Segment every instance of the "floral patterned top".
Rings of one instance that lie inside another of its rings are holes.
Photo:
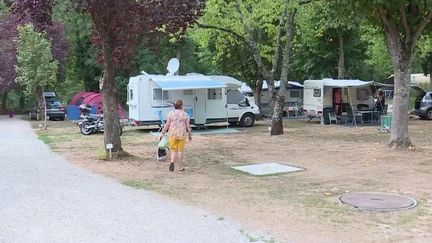
[[[168,130],[171,138],[172,137],[180,139],[186,138],[187,132],[190,136],[192,131],[191,129],[189,115],[188,117],[187,113],[182,110],[178,109],[171,111],[168,116],[167,122],[162,130],[162,133],[166,133]]]

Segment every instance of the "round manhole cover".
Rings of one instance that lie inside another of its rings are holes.
[[[338,199],[343,203],[357,208],[362,210],[381,211],[403,210],[415,207],[417,203],[414,199],[406,196],[395,194],[386,193],[368,192],[353,192],[342,195]]]

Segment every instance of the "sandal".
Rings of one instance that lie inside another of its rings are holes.
[[[169,166],[169,171],[172,171],[170,172],[174,171],[174,162],[171,162]]]

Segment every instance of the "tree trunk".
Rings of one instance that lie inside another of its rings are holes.
[[[431,73],[429,74],[430,84],[432,87],[432,70],[431,68]]]
[[[20,89],[19,92],[20,96],[19,101],[19,109],[20,111],[24,111],[25,107],[25,103],[26,97],[22,89]]]
[[[44,99],[44,92],[42,87],[38,87],[36,92],[37,96],[37,114],[36,118],[39,122],[39,120],[44,120],[45,118],[45,108],[43,107],[46,107]]]
[[[420,35],[417,31],[415,35],[408,35],[408,26],[404,25],[405,33],[400,33],[399,28],[396,23],[389,20],[389,16],[385,10],[380,10],[380,17],[386,39],[388,49],[392,62],[394,73],[394,93],[392,117],[391,132],[388,147],[396,149],[401,148],[408,148],[413,146],[409,138],[408,125],[408,103],[411,79],[410,79],[412,68],[412,59],[416,42]],[[404,36],[403,41],[401,41],[401,35]]]
[[[392,119],[392,124],[390,140],[388,146],[391,148],[408,148],[413,146],[409,138],[408,125],[408,105],[410,85],[411,66],[410,64],[408,69],[402,70],[398,69],[394,71],[394,75],[395,89],[394,93]]]
[[[8,95],[8,92],[4,92],[2,95],[0,111],[5,112],[6,112],[6,108]]]
[[[295,19],[297,10],[295,9],[289,13],[289,17],[285,24],[286,28],[286,40],[283,52],[282,66],[281,75],[281,79],[278,96],[276,97],[276,101],[274,105],[274,110],[272,118],[272,122],[271,135],[278,135],[283,134],[283,112],[285,104],[286,89],[288,82],[288,78],[290,58],[293,34],[295,30]]]
[[[177,40],[176,53],[176,57],[179,61],[180,63],[181,59],[182,46],[182,42],[180,39],[178,42]],[[180,71],[179,69],[175,74],[175,75],[179,75]]]
[[[114,74],[115,76],[114,66],[112,60],[112,49],[111,45],[109,41],[104,41],[103,46],[104,70],[104,74],[101,80],[101,92],[103,96],[104,133],[104,142],[106,154],[107,158],[110,155],[109,151],[107,148],[107,144],[112,144],[113,147],[111,151],[116,155],[123,155],[123,150],[121,145],[119,116],[117,107],[118,105],[117,91]]]
[[[282,121],[283,109],[285,102],[285,97],[283,96],[278,95],[276,99],[274,112],[272,118],[271,131],[270,135],[279,135],[283,134],[283,123]]]
[[[391,57],[394,70],[394,77],[395,91],[393,103],[393,119],[390,140],[388,146],[391,148],[408,148],[413,146],[409,138],[408,127],[408,106],[410,83],[410,77],[412,69],[412,64],[415,46],[425,29],[429,24],[432,18],[432,11],[426,10],[422,13],[415,13],[415,16],[419,19],[415,22],[410,22],[407,16],[406,6],[401,1],[400,12],[400,18],[396,17],[399,15],[390,14],[385,7],[378,9],[378,15],[382,25],[386,39],[389,52]],[[414,1],[409,1],[412,8],[409,14],[413,14],[412,10],[420,6]]]
[[[264,80],[260,79],[256,81],[256,85],[254,95],[256,105],[260,108],[260,112],[262,115],[261,106],[262,108],[261,99],[262,89],[263,81]]]
[[[346,73],[345,66],[344,49],[344,38],[342,34],[339,34],[338,38],[339,40],[339,53],[338,70],[338,79],[344,79],[345,77],[345,71]]]

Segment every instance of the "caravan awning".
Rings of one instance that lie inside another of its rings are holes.
[[[289,89],[303,89],[304,87],[303,85],[298,82],[290,81],[288,81],[286,88]],[[245,83],[242,83],[240,90],[243,93],[252,93],[252,89]],[[262,89],[265,90],[269,89],[268,88],[267,82],[265,80],[262,85]],[[280,87],[280,81],[275,81],[274,84],[276,89],[279,89]]]
[[[151,80],[156,84],[163,90],[174,90],[195,89],[223,88],[228,87],[223,83],[218,81],[212,80],[177,80],[179,81],[173,80]]]
[[[385,84],[373,81],[350,80],[335,79],[324,79],[323,85],[327,87],[336,87],[340,88],[349,87],[363,87],[367,86],[386,87],[393,87],[393,85]]]
[[[339,88],[348,87],[360,87],[369,86],[373,85],[373,81],[365,82],[366,81],[357,80],[353,80],[329,79],[324,79],[323,86],[330,87],[341,87]]]

